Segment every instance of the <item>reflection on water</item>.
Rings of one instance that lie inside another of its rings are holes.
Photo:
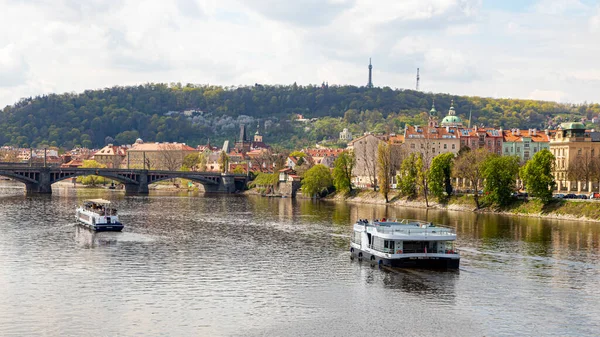
[[[391,207],[382,205],[352,204],[237,196],[205,196],[192,193],[164,193],[143,197],[127,197],[115,191],[57,189],[52,196],[25,197],[20,189],[0,187],[0,335],[208,335],[212,336],[395,335],[400,328],[412,335],[505,335],[528,334],[534,329],[538,335],[592,335],[600,329],[600,246],[600,224],[588,223]],[[460,271],[397,270],[380,268],[349,259],[348,246],[354,220],[380,218],[418,218],[455,227],[462,258]],[[114,201],[126,228],[120,233],[96,233],[74,224],[74,209],[84,198],[101,197]],[[388,317],[375,324],[374,317]]]
[[[94,248],[98,246],[103,246],[116,245],[118,238],[119,233],[115,233],[103,232],[97,233],[87,228],[85,228],[79,225],[74,225],[75,231],[75,240],[81,247],[86,248]]]

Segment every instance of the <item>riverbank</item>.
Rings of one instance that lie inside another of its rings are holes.
[[[591,221],[600,222],[600,203],[593,201],[584,201],[556,200],[544,206],[538,199],[522,200],[516,200],[509,206],[502,208],[491,207],[487,206],[477,209],[472,196],[461,196],[453,197],[446,203],[439,203],[433,200],[429,200],[428,207],[423,199],[417,199],[409,200],[399,195],[399,193],[390,193],[387,205],[416,208],[432,209],[499,214],[518,216],[571,220]],[[335,201],[340,201],[353,203],[386,204],[385,200],[380,193],[370,190],[356,190],[349,194],[333,193],[322,200]]]

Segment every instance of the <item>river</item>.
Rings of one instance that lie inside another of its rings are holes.
[[[55,187],[53,196],[25,197],[22,185],[0,187],[0,336],[163,336],[424,336],[597,335],[600,329],[600,224],[458,212],[416,210],[375,205],[335,203],[242,196],[211,196],[183,193],[154,193],[146,197],[125,197],[121,192]],[[462,264],[459,271],[385,270],[349,259],[349,238],[356,218],[409,217],[442,223],[457,229]],[[82,199],[102,197],[115,201],[126,227],[123,233],[93,233],[74,224],[74,209]]]

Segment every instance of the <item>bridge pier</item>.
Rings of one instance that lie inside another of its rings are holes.
[[[51,184],[50,169],[48,168],[40,168],[38,182],[36,183],[29,182],[25,183],[26,187],[26,194],[51,194],[52,192]]]
[[[128,195],[148,195],[149,193],[148,174],[146,170],[144,173],[139,174],[138,179],[138,183],[126,183],[124,184],[125,188],[125,194]]]

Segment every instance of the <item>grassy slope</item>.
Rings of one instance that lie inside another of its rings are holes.
[[[536,199],[530,200],[518,200],[509,206],[503,208],[483,207],[480,211],[528,216],[558,218],[590,220],[600,221],[600,203],[592,201],[580,201],[556,200],[547,205],[543,205],[540,201]],[[327,199],[333,200],[366,203],[381,204],[385,203],[384,198],[378,193],[371,190],[357,190],[349,195],[335,194],[328,196]],[[430,207],[455,210],[474,211],[475,205],[472,196],[460,196],[452,198],[447,204],[440,204],[433,200],[429,201]],[[389,197],[391,205],[418,207],[426,207],[423,198],[412,200],[407,200],[396,193],[390,193]]]

